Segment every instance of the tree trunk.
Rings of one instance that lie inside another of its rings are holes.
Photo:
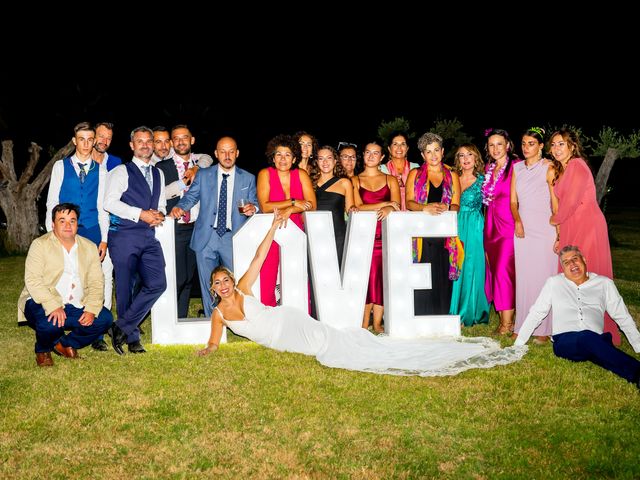
[[[71,140],[66,146],[62,147],[44,167],[31,183],[29,183],[37,166],[42,148],[32,141],[29,150],[30,158],[19,179],[16,175],[13,152],[13,141],[7,140],[2,142],[2,155],[0,163],[0,205],[7,219],[7,238],[5,247],[7,251],[15,253],[23,253],[27,251],[33,239],[39,236],[38,225],[37,201],[44,187],[48,184],[53,166],[56,161],[69,155],[75,148]]]
[[[609,176],[615,162],[619,157],[619,151],[615,148],[609,147],[602,163],[598,171],[595,182],[597,202],[600,204],[606,193],[607,189],[607,184]]]

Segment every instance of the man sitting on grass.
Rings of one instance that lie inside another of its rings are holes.
[[[567,244],[559,253],[560,260],[563,272],[548,279],[520,329],[515,345],[524,345],[535,329],[553,308],[552,330],[553,334],[553,348],[556,356],[577,362],[590,361],[616,374],[640,387],[640,361],[613,346],[611,333],[603,333],[605,311],[613,318],[623,331],[635,352],[640,354],[640,334],[615,285],[611,279],[587,271],[586,261],[578,247]]]
[[[35,353],[37,366],[53,366],[51,352],[69,358],[78,358],[77,350],[89,345],[108,329],[113,320],[111,312],[103,307],[104,289],[104,279],[97,247],[92,241],[77,235],[79,208],[72,203],[61,203],[52,209],[52,231],[34,240],[31,245],[25,262],[25,286],[19,299],[18,319],[19,323],[26,318],[28,325],[36,331]],[[72,330],[66,336],[64,330]]]

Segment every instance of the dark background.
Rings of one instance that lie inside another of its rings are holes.
[[[237,164],[255,173],[266,164],[264,152],[267,141],[274,135],[305,130],[315,135],[322,144],[336,145],[339,140],[361,145],[376,137],[379,122],[401,116],[410,120],[412,129],[417,135],[412,142],[409,156],[412,161],[421,161],[414,141],[440,118],[461,120],[467,133],[482,147],[484,128],[495,127],[508,129],[518,147],[521,132],[530,126],[572,124],[583,128],[585,134],[595,136],[603,125],[613,126],[625,134],[640,128],[640,98],[633,78],[612,74],[598,77],[586,74],[567,75],[554,81],[539,82],[523,75],[484,76],[480,70],[463,66],[419,76],[408,68],[382,75],[373,68],[355,71],[357,76],[340,75],[331,69],[320,69],[301,74],[291,70],[291,64],[279,64],[271,68],[267,65],[229,68],[207,75],[202,68],[171,69],[161,76],[134,70],[118,75],[83,75],[79,78],[65,74],[30,76],[10,75],[4,76],[0,93],[0,137],[13,139],[17,170],[27,159],[28,142],[34,141],[44,147],[43,161],[48,160],[47,147],[60,148],[71,138],[74,125],[81,121],[109,121],[115,124],[114,139],[109,152],[130,160],[129,132],[137,126],[189,124],[196,138],[194,151],[212,154],[217,138],[228,133],[236,138],[241,154]],[[638,204],[633,193],[640,170],[638,160],[623,159],[614,166],[611,182],[614,186],[609,202]],[[593,167],[597,168],[601,159],[592,158]]]

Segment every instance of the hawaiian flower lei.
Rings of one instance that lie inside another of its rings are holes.
[[[487,206],[493,201],[495,197],[495,193],[494,193],[496,185],[500,180],[506,168],[507,161],[499,171],[494,181],[492,181],[493,177],[493,173],[496,167],[496,162],[494,162],[489,165],[487,172],[485,174],[485,179],[481,188],[482,193],[483,197],[483,204]]]

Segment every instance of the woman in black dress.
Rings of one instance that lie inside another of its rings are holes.
[[[342,260],[346,228],[345,212],[355,211],[353,195],[353,187],[350,181],[346,178],[346,174],[342,166],[338,161],[338,154],[332,146],[324,146],[319,149],[311,167],[310,175],[316,194],[318,211],[331,211],[332,215],[339,266],[342,266]]]

